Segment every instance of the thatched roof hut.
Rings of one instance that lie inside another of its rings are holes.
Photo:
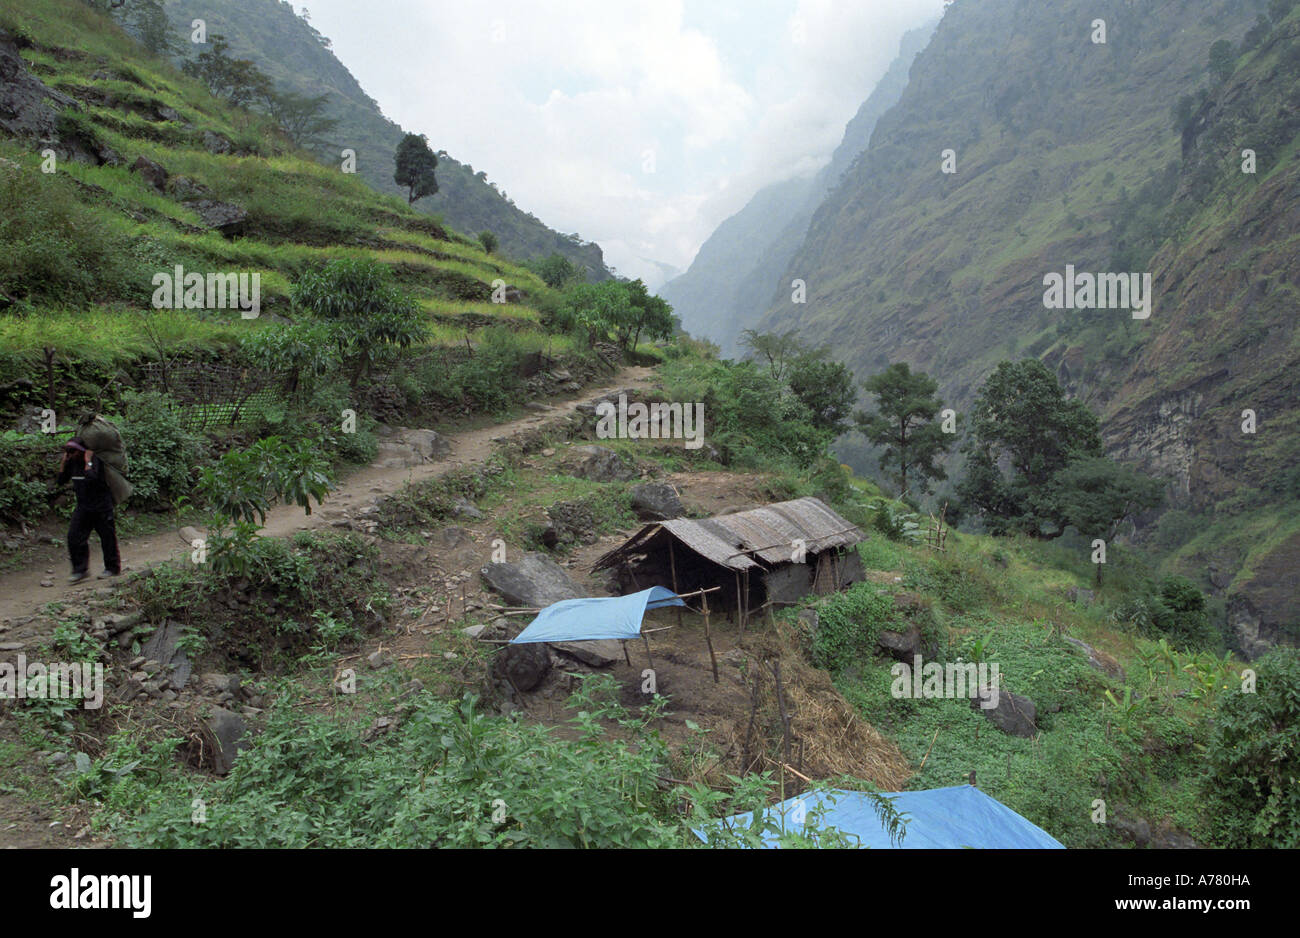
[[[718,604],[729,611],[740,611],[742,618],[757,608],[792,604],[810,593],[829,593],[863,579],[863,567],[854,546],[864,538],[863,532],[817,499],[809,497],[706,519],[677,519],[649,524],[619,547],[598,559],[592,570],[613,570],[621,592],[665,584],[678,593],[723,586]]]

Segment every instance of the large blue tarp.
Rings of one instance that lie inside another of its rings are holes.
[[[657,586],[637,593],[619,597],[585,598],[561,601],[546,608],[513,640],[513,644],[527,643],[633,639],[640,636],[643,618],[646,610],[672,606],[686,606],[685,602],[670,590]]]
[[[901,847],[907,849],[975,848],[980,849],[1064,849],[1062,845],[1046,832],[974,786],[962,785],[938,789],[885,794],[905,819],[905,834]],[[833,827],[860,838],[862,848],[894,848],[869,797],[860,792],[832,790],[812,792],[782,802],[766,810],[784,815],[786,831],[801,831],[804,825],[795,820],[825,804],[817,823],[818,828]],[[734,827],[747,828],[752,822],[752,812],[727,819]],[[774,847],[777,836],[770,834],[764,837],[766,846]]]

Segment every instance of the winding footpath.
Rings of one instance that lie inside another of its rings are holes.
[[[285,537],[300,531],[328,526],[340,516],[337,510],[351,508],[380,495],[395,492],[408,483],[434,478],[464,466],[482,464],[490,457],[494,440],[531,428],[573,411],[580,405],[625,388],[650,388],[654,372],[650,367],[626,367],[601,386],[588,388],[569,401],[552,401],[552,410],[506,422],[443,436],[452,447],[449,456],[436,462],[398,469],[370,467],[355,472],[339,482],[337,489],[308,515],[297,505],[277,505],[268,515],[262,536]],[[85,600],[94,591],[116,582],[92,578],[75,585],[66,584],[67,568],[66,554],[61,551],[53,562],[47,556],[18,570],[0,576],[0,624],[35,614],[48,602]],[[183,558],[190,550],[174,529],[119,542],[126,572],[135,573],[167,560]],[[91,540],[91,569],[97,571],[99,558],[97,537]],[[54,587],[41,587],[41,580],[54,579]],[[4,642],[4,632],[0,630],[0,642]]]

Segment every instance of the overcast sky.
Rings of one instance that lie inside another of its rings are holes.
[[[892,61],[902,34],[942,11],[942,0],[505,0],[493,3],[438,0],[291,0],[296,10],[308,9],[313,26],[332,40],[334,52],[388,116],[409,131],[426,134],[432,146],[483,171],[522,208],[556,229],[596,241],[622,275],[644,277],[653,288],[663,279],[652,260],[684,269],[713,230],[765,184],[819,169],[839,142],[845,125]]]

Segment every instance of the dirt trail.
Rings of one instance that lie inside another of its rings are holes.
[[[412,467],[383,469],[372,467],[359,470],[340,482],[339,487],[308,517],[299,506],[277,505],[268,515],[263,536],[284,537],[299,531],[328,526],[339,514],[329,509],[348,508],[382,494],[394,492],[409,482],[433,478],[466,465],[482,463],[490,456],[493,440],[540,424],[574,410],[578,405],[623,388],[648,387],[654,370],[648,367],[626,367],[600,387],[587,388],[571,400],[550,402],[555,409],[507,422],[445,435],[452,451],[444,460]],[[91,578],[73,586],[66,583],[67,565],[65,552],[54,565],[55,575],[44,572],[51,562],[43,558],[24,568],[0,576],[0,623],[36,613],[42,605],[53,601],[75,599],[113,582]],[[174,529],[120,542],[120,550],[126,569],[137,572],[168,559],[184,557],[190,551]],[[100,560],[98,538],[91,537],[91,570],[98,571]],[[41,581],[53,577],[54,587],[40,587]]]

